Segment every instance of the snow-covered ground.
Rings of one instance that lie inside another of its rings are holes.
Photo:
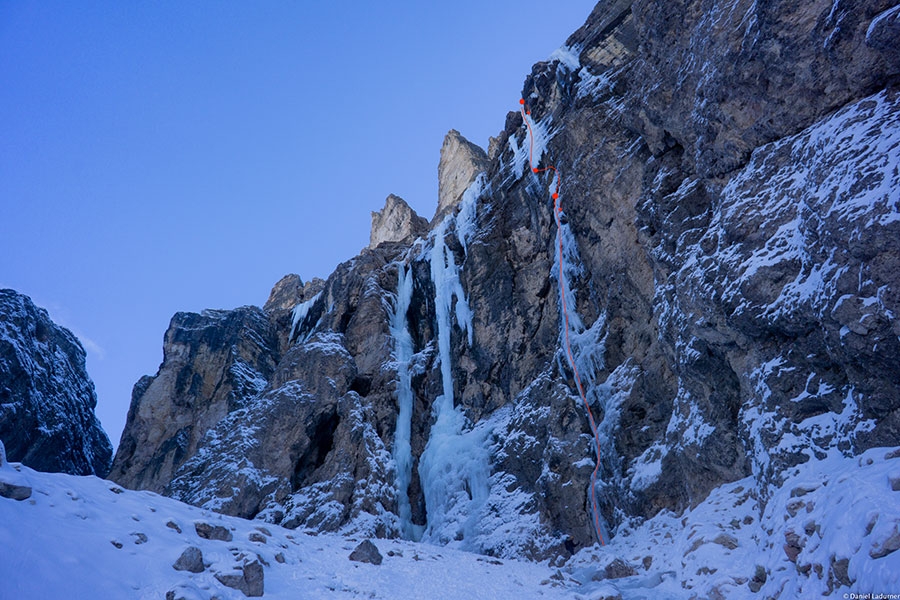
[[[664,512],[634,528],[621,527],[616,538],[605,548],[584,550],[566,564],[573,580],[586,581],[602,566],[621,561],[635,569],[637,575],[613,581],[623,599],[650,598],[782,598],[857,597],[871,600],[879,594],[900,594],[900,513],[900,449],[875,448],[857,457],[844,457],[837,454],[796,467],[784,486],[771,498],[760,515],[752,477],[721,486],[697,507],[680,516]]]
[[[0,599],[167,598],[204,599],[244,598],[244,592],[224,586],[215,575],[241,574],[233,569],[257,560],[262,567],[265,598],[500,599],[506,598],[629,599],[648,598],[783,598],[844,597],[900,593],[900,479],[900,449],[877,448],[852,458],[835,455],[799,466],[760,514],[751,478],[722,486],[692,511],[680,516],[665,512],[644,523],[622,529],[607,547],[586,549],[562,565],[552,561],[540,564],[497,559],[432,545],[398,540],[373,540],[384,559],[380,566],[348,559],[361,540],[333,535],[309,535],[258,522],[223,516],[147,492],[128,491],[100,478],[40,473],[13,463],[0,468],[0,487],[10,496],[8,483],[31,487],[31,496],[22,501],[0,496]],[[202,552],[203,572],[178,571],[172,566],[191,545]],[[196,523],[224,527],[231,535],[231,541],[200,538]]]
[[[258,522],[223,516],[148,492],[133,492],[100,478],[40,473],[15,464],[0,469],[0,481],[24,483],[33,489],[31,497],[21,501],[0,497],[0,599],[164,599],[168,591],[176,591],[175,598],[245,598],[243,592],[223,586],[214,575],[231,573],[234,566],[256,559],[264,566],[264,598],[372,598],[397,599],[448,598],[573,598],[573,591],[554,579],[555,570],[547,566],[491,558],[431,545],[394,540],[373,540],[384,557],[381,565],[350,561],[349,556],[360,541],[335,535],[313,536]],[[174,570],[173,565],[188,546],[198,547],[207,566],[201,573]],[[194,527],[197,522],[224,526],[232,533],[232,541],[199,538]]]

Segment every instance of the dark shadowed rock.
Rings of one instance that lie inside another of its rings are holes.
[[[785,554],[790,561],[796,563],[798,557],[804,546],[803,540],[795,531],[787,531],[784,535],[785,542],[783,548]]]
[[[621,559],[617,558],[604,568],[604,574],[606,579],[618,579],[635,575],[636,571],[633,567]]]
[[[873,543],[873,544],[869,552],[870,557],[875,558],[881,558],[899,550],[900,550],[900,526],[895,524],[889,535],[884,539]]]
[[[367,539],[360,543],[349,556],[350,561],[369,563],[375,565],[379,565],[383,562],[383,557],[375,544]]]
[[[677,148],[692,171],[703,178],[725,174],[746,163],[752,150],[785,135],[794,134],[847,103],[877,91],[884,84],[890,61],[879,48],[866,45],[866,33],[874,15],[893,4],[882,0],[861,2],[851,8],[836,8],[830,0],[817,0],[800,4],[731,2],[710,7],[697,0],[630,2],[634,29],[638,40],[636,61],[626,78],[630,86],[628,116],[656,154]]]
[[[287,275],[274,285],[268,300],[264,306],[264,310],[275,330],[277,342],[276,355],[281,356],[290,348],[290,341],[297,329],[303,326],[303,319],[297,316],[298,312],[304,304],[314,298],[322,289],[325,283],[322,279],[316,278],[304,283],[298,275]]]
[[[900,73],[900,45],[896,44],[900,36],[900,5],[896,5],[884,11],[873,19],[866,33],[866,44],[875,50],[881,52],[888,62],[888,73],[893,74]]]
[[[25,500],[31,497],[32,493],[32,488],[22,478],[14,476],[19,474],[8,470],[0,471],[0,497],[6,498],[19,501]]]
[[[52,322],[46,310],[36,307],[28,297],[11,290],[0,290],[0,435],[10,459],[41,471],[105,476],[109,470],[113,449],[94,412],[97,401],[94,386],[85,369],[86,354],[79,340],[69,331]]]
[[[168,600],[195,600],[199,597],[205,597],[203,596],[197,596],[199,591],[196,586],[188,584],[182,584],[177,586],[173,589],[166,592],[165,599]],[[213,596],[209,598],[212,600]]]
[[[259,532],[251,532],[248,537],[249,541],[254,542],[263,543],[263,544],[267,543],[267,537],[263,534]]]
[[[148,542],[148,536],[142,532],[133,532],[129,534],[133,541],[134,545],[140,545]]]
[[[758,592],[766,582],[768,578],[768,574],[765,568],[759,565],[756,565],[754,575],[748,583],[749,589],[754,593]]]

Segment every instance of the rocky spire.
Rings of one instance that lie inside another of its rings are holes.
[[[295,274],[288,274],[276,283],[271,291],[268,299],[263,308],[265,312],[270,313],[277,310],[290,310],[297,304],[303,300],[303,295],[304,283],[299,275]]]
[[[391,193],[386,199],[384,208],[380,211],[372,212],[372,223],[369,248],[375,248],[383,242],[396,242],[411,241],[426,232],[428,227],[428,222],[417,214],[403,199]]]
[[[484,150],[466,139],[457,130],[450,130],[445,137],[441,150],[438,169],[439,189],[439,201],[435,216],[445,212],[448,208],[456,205],[463,193],[474,180],[478,174],[487,170],[488,164],[488,159]]]

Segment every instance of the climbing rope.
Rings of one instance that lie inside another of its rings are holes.
[[[564,336],[565,348],[569,363],[573,371],[576,386],[587,413],[595,444],[596,458],[595,466],[591,478],[590,490],[594,530],[602,546],[606,544],[601,531],[600,518],[596,496],[596,481],[600,466],[600,446],[598,430],[589,404],[585,394],[570,342],[570,334],[569,317],[567,307],[565,283],[563,273],[563,245],[561,231],[561,217],[562,209],[559,197],[559,191],[561,184],[561,173],[553,164],[543,168],[536,168],[533,161],[534,135],[529,117],[531,113],[527,108],[524,99],[520,99],[520,108],[523,120],[526,125],[530,141],[529,154],[529,164],[533,173],[553,172],[556,180],[554,191],[551,196],[554,203],[554,214],[558,232],[559,246],[558,250],[559,260],[559,273],[558,280],[564,323]]]

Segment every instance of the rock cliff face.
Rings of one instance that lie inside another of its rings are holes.
[[[52,322],[46,310],[36,307],[29,297],[4,288],[0,293],[0,439],[11,461],[23,463],[37,470],[82,475],[95,474],[103,477],[109,471],[113,448],[94,413],[97,400],[93,384],[85,370],[85,351],[76,337],[69,331]]]
[[[500,556],[557,557],[594,543],[588,495],[594,439],[564,352],[558,281],[565,281],[575,359],[597,422],[602,461],[598,488],[603,519],[611,534],[662,511],[694,508],[727,482],[750,479],[758,517],[797,465],[897,444],[900,434],[900,199],[900,67],[894,46],[886,42],[898,9],[883,1],[789,3],[621,0],[599,3],[586,22],[549,61],[535,65],[523,89],[534,134],[534,164],[556,166],[562,175],[560,228],[553,213],[553,179],[528,169],[529,137],[521,112],[510,112],[486,159],[465,149],[464,169],[442,154],[441,204],[431,230],[412,242],[387,240],[343,264],[324,282],[293,290],[277,306],[176,318],[166,337],[166,358],[155,380],[139,382],[113,473],[118,480],[219,510],[312,530],[339,530],[422,539]]]
[[[246,401],[260,393],[274,370],[278,356],[277,336],[265,313],[257,307],[245,307],[230,311],[205,311],[201,314],[179,313],[174,316],[165,337],[163,363],[155,377],[143,377],[134,387],[125,430],[109,476],[126,486],[162,492],[184,461],[195,453],[203,435],[230,413],[241,408]]]

